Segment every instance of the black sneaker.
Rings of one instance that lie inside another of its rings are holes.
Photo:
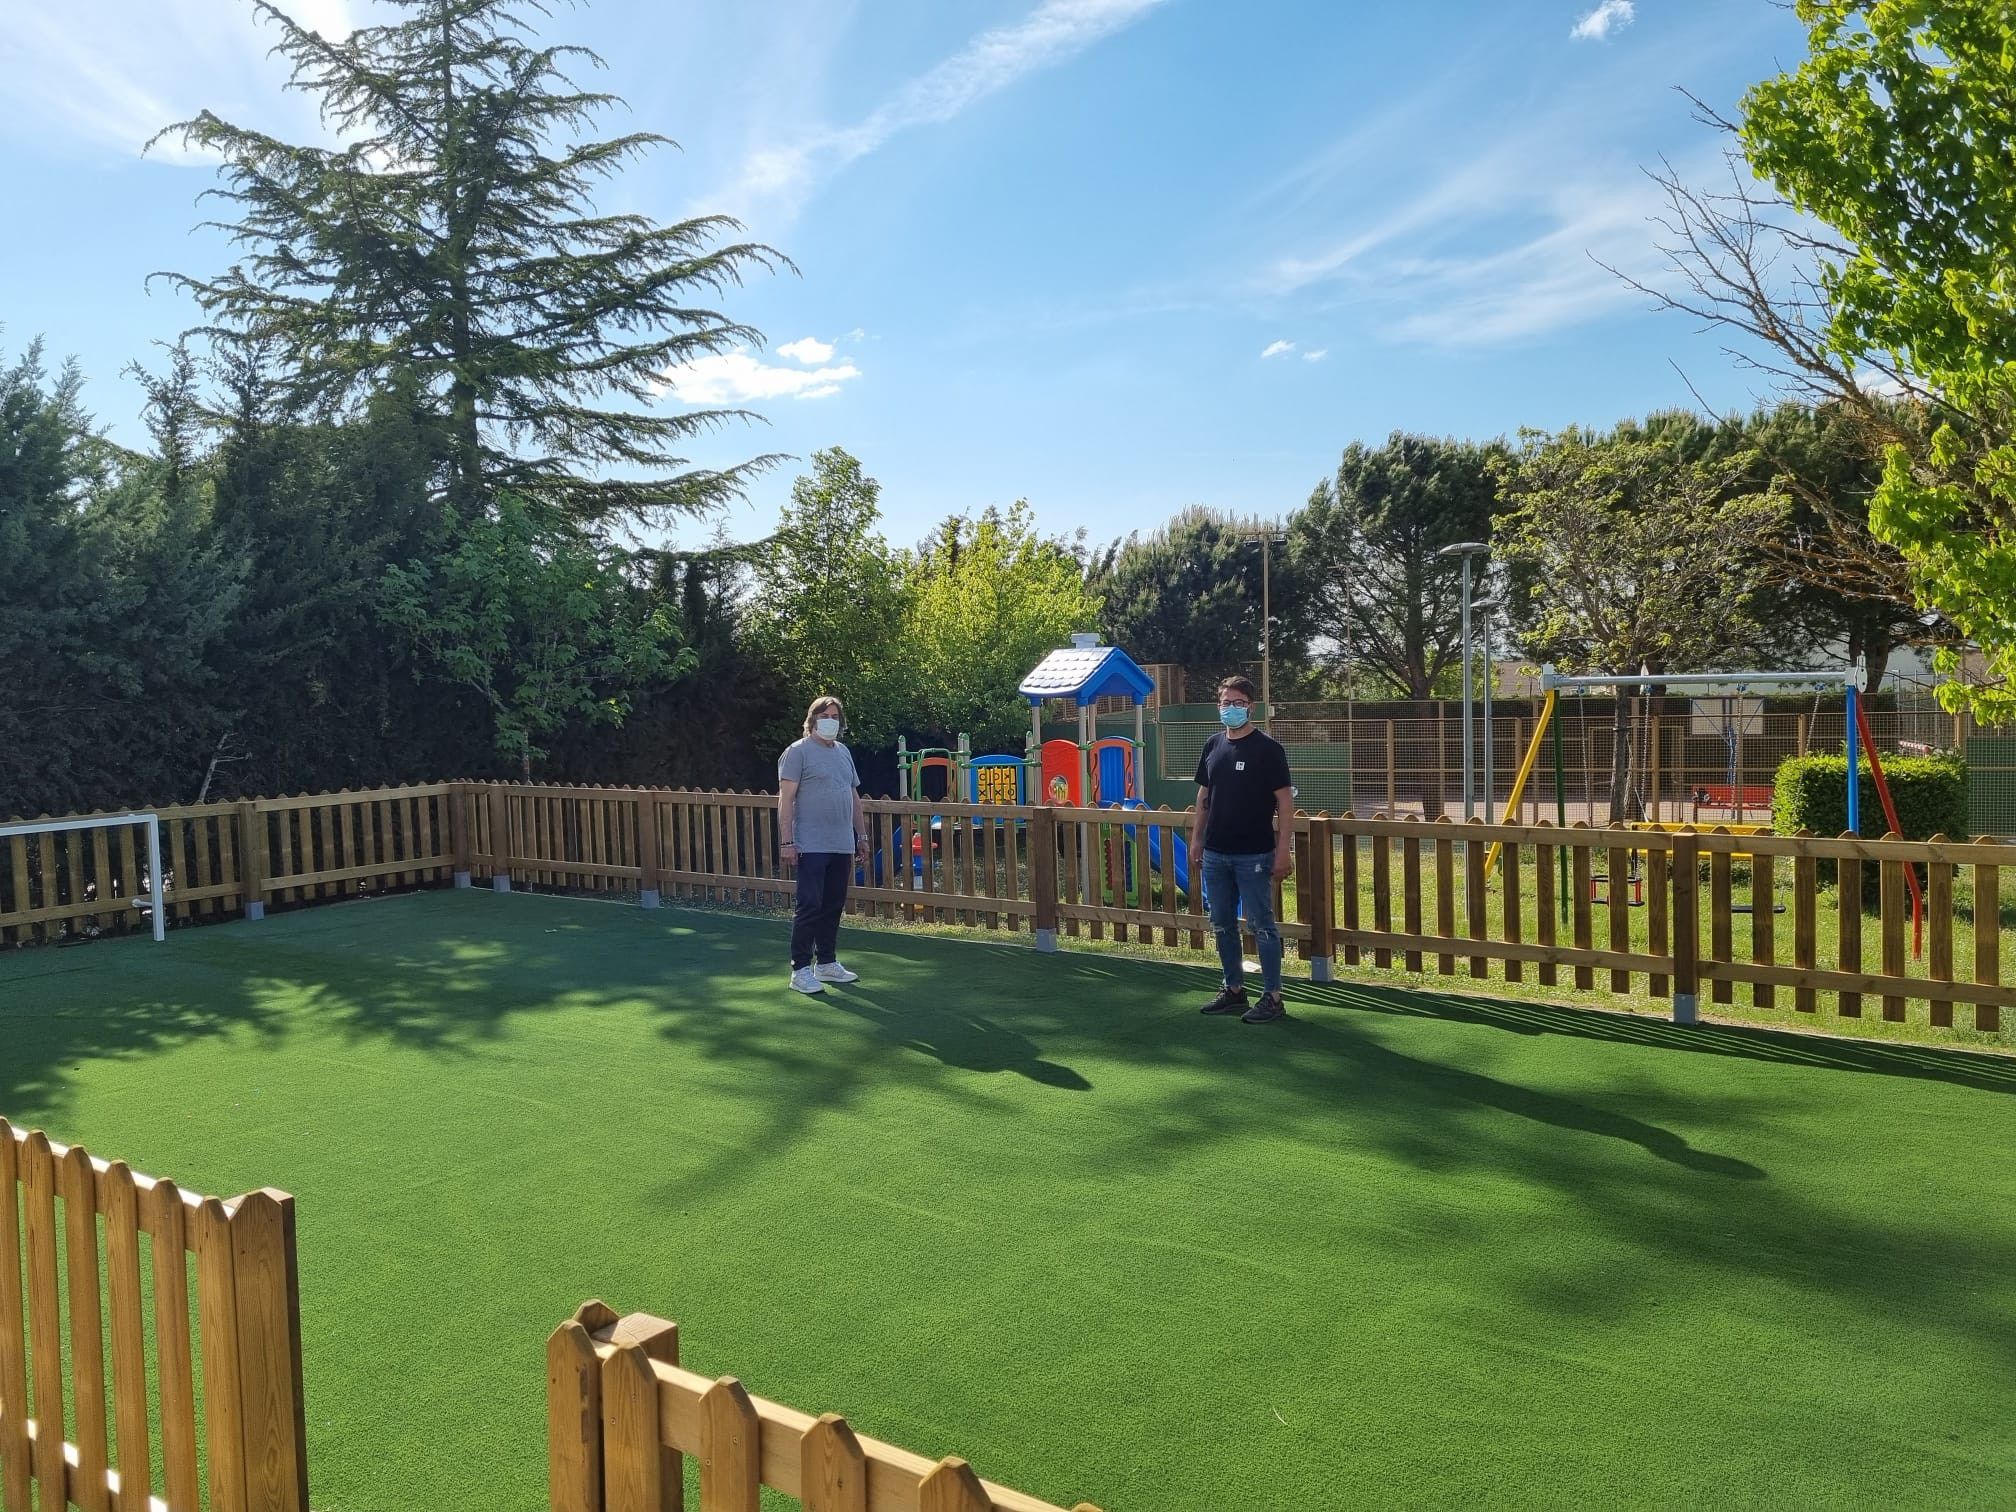
[[[1217,996],[1199,1011],[1207,1015],[1243,1014],[1248,1008],[1248,1000],[1244,989],[1221,988]]]
[[[1271,1022],[1286,1016],[1285,1005],[1280,994],[1275,992],[1262,994],[1257,1004],[1242,1015],[1242,1022],[1252,1024]]]

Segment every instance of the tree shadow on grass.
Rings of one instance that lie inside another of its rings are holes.
[[[669,911],[659,914],[567,901],[434,895],[177,934],[165,964],[138,940],[0,961],[0,1111],[31,1115],[61,1106],[72,1067],[90,1058],[141,1056],[222,1033],[285,1037],[307,1017],[342,1036],[459,1060],[484,1056],[520,1016],[579,1010],[646,1013],[690,1056],[667,1070],[690,1078],[713,1064],[748,1116],[679,1187],[759,1186],[782,1172],[819,1119],[899,1083],[958,1108],[998,1117],[1008,1138],[1028,1114],[1013,1089],[1058,1096],[1057,1108],[1124,1106],[1127,1114],[1051,1155],[1063,1180],[1125,1171],[1145,1181],[1219,1140],[1281,1137],[1341,1154],[1367,1148],[1424,1175],[1459,1174],[1542,1193],[1647,1262],[1631,1273],[1584,1286],[1539,1264],[1504,1266],[1493,1281],[1544,1308],[1622,1314],[1657,1300],[1660,1256],[1682,1253],[1738,1282],[1764,1277],[1936,1330],[1955,1330],[2016,1360],[2016,1324],[2002,1304],[2016,1244],[1963,1213],[1817,1201],[1772,1179],[1762,1160],[1774,1119],[1803,1109],[1825,1118],[1844,1085],[1824,1076],[1731,1086],[1669,1075],[1674,1054],[1930,1081],[1980,1093],[2016,1090],[2016,1064],[1988,1056],[1706,1025],[1382,986],[1293,986],[1287,1023],[1258,1027],[1196,1017],[1212,973],[1085,954],[1037,957],[1026,946],[850,931],[848,952],[865,971],[861,987],[805,999],[784,987],[782,922]],[[1535,1068],[1513,1050],[1544,1035],[1599,1042],[1622,1055],[1593,1090],[1572,1064]],[[1423,1218],[1470,1242],[1489,1242],[1504,1213],[1443,1201]],[[1487,1036],[1397,1040],[1378,1026],[1402,1019],[1489,1028],[1517,1037],[1495,1050]],[[1352,1201],[1350,1159],[1338,1159],[1338,1201]],[[1855,1256],[1855,1264],[1814,1264],[1814,1256]],[[1620,1144],[1647,1158],[1616,1160]]]

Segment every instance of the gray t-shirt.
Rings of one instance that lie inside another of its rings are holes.
[[[844,743],[828,745],[808,735],[788,747],[779,760],[779,780],[799,783],[793,813],[795,833],[785,838],[795,841],[801,853],[853,853],[856,843],[853,820],[853,794],[858,785],[858,775],[850,753]]]

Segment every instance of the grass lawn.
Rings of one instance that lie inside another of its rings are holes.
[[[2006,1506],[2016,1475],[2016,1058],[1792,1035],[1376,986],[1291,984],[1291,1019],[1266,1027],[1196,1016],[1212,978],[1200,967],[862,929],[842,936],[860,985],[808,1000],[786,992],[781,922],[474,891],[387,899],[0,959],[0,1113],[219,1195],[270,1182],[298,1195],[312,1488],[324,1512],[532,1509],[544,1506],[543,1338],[585,1296],[679,1319],[686,1363],[927,1454],[964,1453],[987,1476],[1068,1505],[1082,1496],[1113,1512],[1454,1504]]]

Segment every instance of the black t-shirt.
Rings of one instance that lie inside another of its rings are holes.
[[[1203,844],[1209,850],[1232,854],[1256,854],[1275,850],[1275,792],[1291,786],[1290,770],[1284,747],[1263,731],[1257,730],[1234,741],[1222,731],[1209,738],[1197,766],[1196,782],[1208,790],[1208,810]]]

